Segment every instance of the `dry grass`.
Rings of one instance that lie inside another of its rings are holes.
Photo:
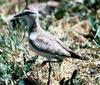
[[[59,85],[59,81],[63,78],[64,78],[65,76],[66,80],[70,78],[74,70],[77,69],[78,71],[78,73],[76,79],[76,84],[74,85],[100,85],[100,48],[97,48],[96,46],[91,39],[88,39],[83,36],[85,35],[89,35],[90,31],[90,27],[87,21],[88,20],[80,20],[77,16],[65,18],[67,17],[65,17],[59,20],[55,19],[55,18],[53,15],[51,18],[52,23],[49,27],[47,31],[48,31],[54,35],[58,38],[62,40],[66,46],[67,47],[71,48],[72,50],[76,52],[84,58],[85,58],[89,59],[85,61],[81,60],[69,59],[65,59],[61,64],[55,63],[57,64],[52,64],[51,83],[51,85]],[[35,62],[35,58],[33,58],[38,56],[29,48],[27,40],[27,29],[24,29],[24,26],[15,28],[17,29],[10,27],[12,26],[7,26],[2,18],[9,14],[14,13],[18,10],[18,4],[17,2],[13,3],[7,3],[10,1],[8,0],[1,6],[0,10],[1,14],[0,15],[0,82],[4,84],[5,85],[16,85],[16,84],[18,81],[19,80],[25,79],[36,83],[36,85],[46,85],[48,76],[48,65],[41,67],[41,63],[46,59],[43,57],[39,56],[37,60]],[[46,19],[42,22],[45,24],[46,23]],[[31,61],[32,59],[32,62],[31,63],[27,63],[27,61]],[[21,82],[20,80],[19,84]],[[5,84],[3,83],[4,81],[5,83]],[[10,4],[9,6],[7,5]],[[14,4],[14,9],[13,7]],[[17,78],[12,78],[15,77]]]

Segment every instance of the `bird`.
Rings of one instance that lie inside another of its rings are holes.
[[[57,59],[57,61],[61,61],[65,58],[73,58],[83,60],[78,54],[72,51],[72,50],[65,46],[61,40],[57,38],[49,32],[45,31],[41,26],[39,21],[39,17],[41,16],[37,10],[24,9],[23,11],[15,15],[14,15],[13,19],[18,18],[23,18],[27,23],[28,29],[29,27],[28,35],[28,39],[29,45],[32,50],[39,55],[46,57],[48,60],[50,66],[50,62],[52,62],[51,59]],[[51,65],[50,68],[51,70]]]
[[[61,40],[55,37],[55,36],[48,32],[44,30],[43,29],[40,24],[39,21],[39,16],[41,16],[38,12],[37,10],[32,11],[34,10],[25,9],[23,12],[15,15],[14,18],[18,18],[19,17],[24,18],[27,23],[28,29],[29,27],[28,37],[29,45],[32,50],[36,53],[49,59],[56,59],[61,60],[65,58],[73,58],[80,59],[82,60],[81,56],[80,56],[74,52],[70,49],[65,46]]]

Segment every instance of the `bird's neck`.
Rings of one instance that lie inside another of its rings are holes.
[[[32,23],[29,28],[29,34],[32,32],[37,32],[42,31],[42,29],[39,22],[39,18],[37,16],[37,18],[32,20],[31,23]]]
[[[29,28],[29,34],[35,30],[33,29],[37,27],[36,24],[32,24]]]

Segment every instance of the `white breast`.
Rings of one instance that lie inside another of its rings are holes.
[[[29,36],[30,41],[31,40],[35,40],[37,37],[37,33],[31,33]]]

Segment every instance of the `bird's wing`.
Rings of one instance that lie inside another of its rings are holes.
[[[82,56],[80,56],[74,52],[70,49],[66,47],[65,46],[60,39],[54,37],[52,34],[48,33],[47,34],[54,38],[57,43],[59,43],[59,44],[62,48],[66,50],[66,52],[69,52],[71,56],[70,57],[78,59],[85,60],[80,57]]]
[[[60,56],[71,56],[69,52],[67,52],[64,48],[63,50],[62,46],[59,46],[61,45],[57,42],[56,41],[53,37],[48,36],[40,34],[39,34],[35,40],[30,40],[32,46],[36,48],[34,49],[37,49],[39,51],[48,53]]]

